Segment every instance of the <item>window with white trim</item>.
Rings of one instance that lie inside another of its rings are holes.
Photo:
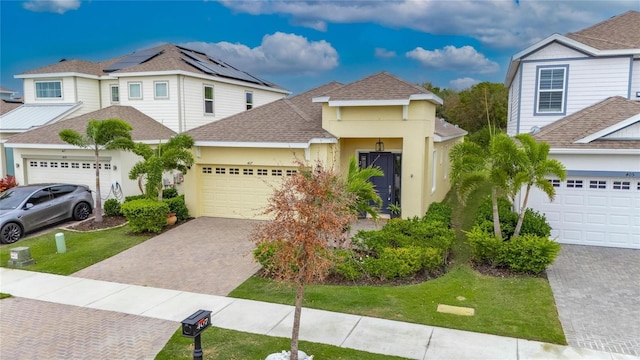
[[[560,180],[558,179],[549,179],[547,180],[551,183],[552,187],[557,188],[561,187],[560,186]]]
[[[246,110],[248,110],[252,109],[253,105],[253,93],[249,91],[247,91],[245,92]]]
[[[224,174],[226,173],[226,169],[225,168],[221,168],[217,167],[215,169],[215,173],[218,174]]]
[[[267,176],[268,174],[268,170],[266,169],[257,169],[257,175],[262,176]]]
[[[139,100],[143,99],[142,90],[142,83],[140,82],[130,82],[128,83],[129,93],[129,99],[138,100]]]
[[[204,113],[207,114],[214,114],[214,87],[209,85],[204,85]]]
[[[203,167],[202,169],[202,173],[207,174],[211,174],[212,172],[212,168],[210,167]]]
[[[435,192],[436,188],[437,178],[437,153],[435,149],[432,154],[432,192]]]
[[[239,175],[240,173],[240,172],[239,168],[229,168],[229,174],[234,175]]]
[[[62,81],[36,81],[35,84],[36,98],[41,99],[62,99]]]
[[[253,169],[249,169],[245,168],[244,170],[243,168],[243,175],[253,175]]]
[[[606,181],[604,180],[591,180],[589,186],[589,188],[594,189],[606,189]]]
[[[111,103],[119,103],[119,86],[114,84],[115,85],[110,85],[110,89]]]
[[[157,99],[168,99],[169,97],[168,81],[155,81],[154,84],[154,98]]]
[[[564,105],[565,101],[568,66],[562,66],[560,67],[538,67],[537,80],[537,96],[536,113],[565,113]]]

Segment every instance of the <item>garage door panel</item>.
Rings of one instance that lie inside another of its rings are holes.
[[[638,182],[625,179],[607,178],[596,179],[587,177],[561,183],[560,187],[556,187],[556,196],[554,202],[549,202],[544,193],[535,188],[530,198],[529,206],[545,214],[549,223],[552,227],[552,237],[557,236],[557,240],[563,243],[636,248],[640,250],[640,190]],[[577,183],[580,179],[586,186],[582,188],[568,187]]]
[[[237,165],[228,166],[220,165],[202,165],[200,172],[202,183],[202,192],[203,196],[201,208],[203,216],[213,216],[237,218],[254,218],[263,219],[267,217],[262,214],[274,189],[282,182],[283,176],[288,171],[295,171],[294,167],[281,167],[243,166]]]

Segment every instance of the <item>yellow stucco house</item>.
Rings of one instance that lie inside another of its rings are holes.
[[[381,72],[346,85],[333,82],[293,97],[276,101],[188,131],[195,141],[195,164],[185,176],[183,187],[187,205],[192,216],[214,216],[238,218],[264,218],[262,212],[274,187],[282,181],[282,177],[296,173],[295,158],[312,163],[319,160],[339,171],[348,168],[349,158],[355,156],[361,166],[376,165],[382,169],[385,176],[372,179],[384,202],[381,212],[389,215],[388,205],[394,204],[400,207],[402,217],[422,216],[432,202],[441,201],[449,190],[449,150],[464,139],[465,131],[436,117],[436,106],[443,103],[440,98],[424,89],[385,72]]]

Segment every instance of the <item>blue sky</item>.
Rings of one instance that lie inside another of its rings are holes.
[[[164,43],[173,43],[204,51],[297,93],[334,80],[346,83],[383,70],[415,83],[429,82],[444,88],[462,89],[481,81],[503,82],[511,55],[552,34],[576,31],[629,10],[640,10],[640,0],[553,0],[543,1],[521,0],[417,0],[254,1],[233,0],[207,1],[32,0],[28,1],[0,0],[0,85],[22,93],[22,84],[13,75],[65,59],[105,60]]]

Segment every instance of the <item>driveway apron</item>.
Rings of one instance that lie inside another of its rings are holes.
[[[572,245],[563,245],[557,260],[547,271],[548,278],[555,297],[560,319],[569,345],[584,348],[635,355],[640,355],[640,250]]]
[[[72,276],[130,284],[225,296],[257,271],[261,267],[253,261],[251,252],[255,245],[247,239],[258,221],[234,219],[200,217],[176,227],[126,251],[73,274]]]

